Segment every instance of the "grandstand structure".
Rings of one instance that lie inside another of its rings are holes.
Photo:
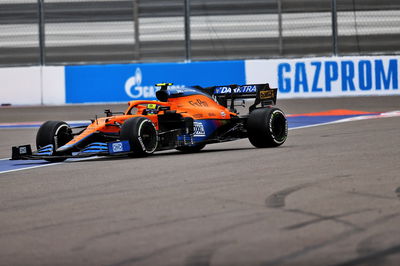
[[[184,0],[0,0],[0,66],[29,65],[47,64],[52,65],[99,63],[156,62],[169,62],[184,61],[186,52],[185,37],[185,15]],[[332,55],[332,0],[190,0],[190,56],[191,61],[279,58],[283,57],[326,56]],[[400,54],[400,1],[384,0],[337,0],[338,55]]]

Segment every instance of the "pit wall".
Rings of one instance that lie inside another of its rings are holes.
[[[263,83],[269,82],[271,86],[280,88],[278,98],[301,98],[324,97],[359,96],[400,95],[399,82],[399,70],[400,56],[378,56],[376,57],[347,57],[259,60],[180,63],[164,63],[142,64],[63,66],[57,67],[32,67],[0,68],[1,91],[0,104],[25,105],[55,105],[85,103],[125,102],[140,99],[155,99],[155,89],[154,84],[161,82],[172,82],[176,88],[192,85],[199,85],[204,87],[216,85]]]

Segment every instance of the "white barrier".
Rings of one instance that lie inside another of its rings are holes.
[[[61,105],[66,103],[65,75],[65,68],[61,66],[62,67],[43,67],[42,72],[42,80],[43,102],[44,105]]]
[[[0,104],[27,105],[36,105],[41,103],[42,94],[41,93],[41,82],[40,67],[17,67],[13,68],[0,68]]]
[[[399,56],[381,56],[377,57],[344,57],[322,58],[293,59],[287,60],[250,60],[246,61],[246,83],[263,83],[268,82],[273,87],[279,87],[279,98],[297,98],[351,96],[392,95],[400,95],[399,84]]]
[[[64,67],[15,67],[11,68],[0,68],[0,105],[4,104],[19,105],[39,105],[43,104],[48,105],[56,105],[65,104],[65,88]]]

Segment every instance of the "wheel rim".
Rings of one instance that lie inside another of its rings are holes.
[[[283,142],[286,138],[287,134],[287,123],[286,118],[282,112],[276,111],[271,115],[270,128],[273,137],[275,141],[279,142]]]
[[[54,148],[56,149],[64,145],[72,139],[72,138],[69,126],[67,125],[60,125],[62,126],[58,127],[54,135],[54,140],[55,146]]]
[[[156,149],[157,145],[157,136],[156,131],[153,124],[152,123],[148,121],[144,121],[141,125],[139,129],[139,140],[145,152],[151,153]]]

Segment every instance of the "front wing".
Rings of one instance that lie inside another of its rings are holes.
[[[74,158],[85,158],[95,156],[121,155],[130,153],[131,149],[129,141],[116,141],[114,142],[103,143],[99,142],[91,143],[83,149],[79,151],[68,154],[58,154],[54,152],[54,148],[52,144],[46,146],[36,151],[32,152],[31,144],[12,147],[12,156],[11,160],[32,160],[53,159],[51,160]]]

